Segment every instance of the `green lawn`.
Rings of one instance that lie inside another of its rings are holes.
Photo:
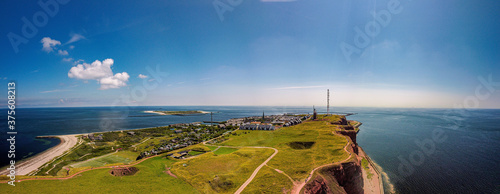
[[[115,177],[109,174],[109,169],[102,169],[85,172],[80,176],[66,180],[48,180],[30,181],[18,182],[14,188],[7,184],[0,184],[0,190],[6,193],[141,193],[145,192],[150,193],[198,193],[192,186],[180,179],[177,179],[165,173],[165,165],[171,166],[176,161],[158,157],[147,160],[135,166],[139,168],[139,172],[132,176]]]
[[[205,153],[206,152],[193,151],[189,151],[188,154],[192,156],[193,156]]]
[[[234,152],[238,150],[239,149],[234,148],[220,147],[219,149],[214,152],[214,154],[219,155],[229,154]]]
[[[273,159],[267,163],[270,167],[282,170],[295,180],[302,180],[306,178],[311,170],[318,166],[343,160],[350,156],[343,149],[347,142],[344,136],[332,134],[337,129],[335,125],[331,125],[330,122],[338,118],[334,116],[328,117],[321,117],[322,121],[308,121],[301,124],[290,127],[281,128],[274,131],[237,131],[235,135],[230,135],[228,141],[222,143],[222,145],[235,146],[262,146],[278,148],[279,152]],[[315,142],[311,148],[307,149],[294,149],[289,146],[289,142]]]
[[[291,189],[293,185],[292,181],[284,175],[279,173],[273,169],[269,167],[263,167],[259,172],[252,182],[248,185],[242,193],[276,193],[276,194],[285,192],[286,193],[290,193]]]
[[[229,154],[220,155],[216,155],[210,152],[199,156],[195,158],[180,160],[174,164],[171,170],[175,175],[189,183],[199,191],[203,193],[233,193],[242,185],[255,169],[258,166],[275,151],[268,149],[246,148],[242,148]]]
[[[81,162],[71,166],[76,168],[85,167],[96,167],[103,166],[111,164],[119,164],[119,163],[123,164],[127,164],[133,161],[135,161],[135,157],[134,159],[130,151],[127,151],[123,153],[119,152],[109,155],[95,159],[83,162]]]
[[[212,151],[218,148],[218,146],[208,146],[207,144],[206,148],[207,147]]]

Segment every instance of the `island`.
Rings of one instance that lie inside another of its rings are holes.
[[[360,122],[348,120],[342,115],[320,115],[315,113],[298,115],[267,115],[230,119],[214,125],[207,125],[199,123],[182,123],[143,129],[103,132],[74,135],[78,140],[74,146],[63,154],[53,158],[35,170],[17,178],[16,187],[8,189],[21,193],[36,190],[40,192],[65,192],[69,191],[102,192],[133,192],[146,189],[153,192],[186,193],[259,193],[263,191],[274,193],[384,193],[381,174],[374,163],[356,142],[356,135],[359,131]],[[8,176],[0,176],[0,182],[8,182]],[[6,189],[9,185],[0,183],[0,189]],[[95,180],[99,180],[99,184],[94,184]]]
[[[206,114],[210,113],[210,112],[195,110],[189,110],[187,111],[144,111],[144,113],[152,113],[160,115],[185,115],[202,114]]]

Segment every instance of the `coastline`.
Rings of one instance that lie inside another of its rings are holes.
[[[150,110],[146,111],[142,111],[145,113],[148,113],[162,115],[183,115],[181,114],[168,114],[161,111],[155,111]],[[207,114],[211,113],[206,111],[196,110],[200,113],[195,113],[198,114]]]
[[[60,156],[72,148],[78,143],[78,139],[76,136],[81,134],[73,134],[75,135],[70,135],[48,136],[40,136],[43,138],[59,138],[61,142],[57,145],[47,150],[32,157],[27,158],[27,159],[16,162],[15,167],[16,165],[16,175],[27,175],[32,172],[36,170],[48,162],[55,158]],[[0,175],[8,175],[9,172],[6,168],[0,171]]]
[[[90,133],[84,133],[80,134],[58,135],[40,136],[36,138],[59,138],[61,142],[57,145],[39,154],[16,163],[16,175],[29,175],[50,162],[51,161],[65,155],[65,153],[75,147],[78,143],[79,138],[77,136],[86,134]],[[364,189],[365,193],[384,193],[382,174],[381,173],[373,162],[360,146],[356,146],[359,148],[359,154],[357,154],[358,158],[362,157],[369,161],[370,172],[378,175],[371,177],[369,180],[367,177],[367,173],[363,170],[362,174],[362,178],[364,183]],[[8,170],[0,171],[0,175],[8,175]],[[145,128],[139,128],[137,129],[121,130],[123,131],[140,130]],[[360,122],[355,125],[355,127],[359,127],[362,123]],[[348,135],[341,135],[347,138],[349,138]],[[350,145],[349,142],[345,148]],[[97,133],[105,133],[103,132],[94,132]],[[104,131],[107,132],[112,132],[110,131]]]
[[[368,161],[369,167],[371,172],[376,174],[378,176],[374,177],[374,176],[369,179],[368,180],[367,175],[364,171],[366,171],[363,169],[363,177],[365,185],[364,186],[365,193],[379,193],[384,194],[383,179],[381,172],[377,169],[375,164],[362,148],[361,146],[358,146],[359,154],[359,156],[363,157]],[[370,189],[370,191],[367,190]]]

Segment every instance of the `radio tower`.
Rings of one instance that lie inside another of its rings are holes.
[[[327,115],[329,115],[329,89],[327,89]]]

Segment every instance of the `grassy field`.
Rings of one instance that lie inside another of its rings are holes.
[[[342,136],[331,133],[339,128],[329,123],[338,118],[334,116],[322,118],[322,121],[307,121],[295,126],[282,128],[275,131],[237,131],[234,135],[230,135],[229,140],[221,144],[231,146],[264,146],[277,148],[280,152],[267,164],[271,167],[282,170],[295,180],[301,180],[305,179],[310,171],[317,166],[343,160],[350,156],[342,149],[348,141]],[[293,149],[290,145],[291,142],[315,142],[309,149]]]
[[[14,191],[8,193],[89,193],[93,192],[106,193],[136,193],[140,192],[161,193],[234,193],[250,176],[255,169],[275,151],[271,149],[261,148],[244,148],[244,146],[253,146],[272,147],[279,150],[278,154],[272,159],[259,172],[256,177],[243,192],[248,193],[275,193],[290,192],[293,182],[286,176],[273,169],[279,169],[296,181],[304,181],[310,171],[318,166],[343,160],[350,156],[343,149],[347,142],[346,137],[332,133],[343,128],[330,124],[340,118],[334,116],[326,117],[320,116],[318,121],[306,121],[299,125],[279,129],[275,131],[244,131],[238,130],[224,137],[228,139],[220,145],[234,146],[242,148],[229,148],[199,144],[169,152],[174,153],[188,149],[190,155],[201,155],[191,158],[180,160],[161,157],[150,158],[134,167],[139,168],[139,172],[132,176],[116,177],[109,174],[109,169],[101,169],[88,171],[67,180],[48,180],[28,181],[17,183],[15,188],[5,184],[0,184],[0,191]],[[118,163],[128,163],[136,159],[138,153],[128,150],[124,150],[93,160],[74,165],[78,169],[82,169]],[[68,158],[80,158],[85,159],[91,157],[86,150],[99,151],[106,153],[112,145],[105,145],[98,148],[93,148],[88,145],[82,145],[82,150],[71,154]],[[162,137],[148,140],[142,146],[159,143],[171,137]],[[174,178],[166,173],[167,166],[178,177]],[[69,165],[62,162],[60,165]]]
[[[119,152],[113,153],[112,154],[97,158],[98,159],[92,159],[88,161],[82,162],[75,164],[71,165],[71,166],[76,168],[85,167],[96,167],[103,166],[111,164],[127,164],[135,160],[138,154],[130,151],[123,151]]]
[[[292,181],[284,175],[279,173],[272,168],[266,166],[266,167],[262,168],[259,172],[255,178],[246,188],[242,193],[277,193],[275,194],[282,193],[290,193],[291,189],[293,185]]]
[[[7,193],[138,193],[142,192],[153,193],[198,193],[193,187],[180,179],[177,179],[165,173],[165,165],[172,166],[176,161],[158,157],[149,159],[135,166],[140,169],[135,175],[131,176],[116,177],[109,174],[109,169],[102,169],[85,172],[80,176],[66,180],[49,180],[27,181],[16,183],[15,187],[5,184],[0,184],[0,191],[10,191]]]
[[[205,153],[206,152],[194,151],[189,151],[188,154],[192,156],[193,156]]]
[[[271,155],[274,151],[270,149],[246,148],[242,148],[229,154],[220,155],[216,155],[213,153],[207,153],[191,159],[181,160],[173,165],[171,171],[180,178],[184,180],[203,193],[234,193],[240,185],[244,183],[251,174],[255,168]]]
[[[219,149],[214,152],[214,154],[219,155],[229,154],[234,152],[238,150],[239,149],[234,148],[220,147]]]
[[[212,151],[218,148],[218,146],[208,146],[207,144],[206,148],[207,147]]]

